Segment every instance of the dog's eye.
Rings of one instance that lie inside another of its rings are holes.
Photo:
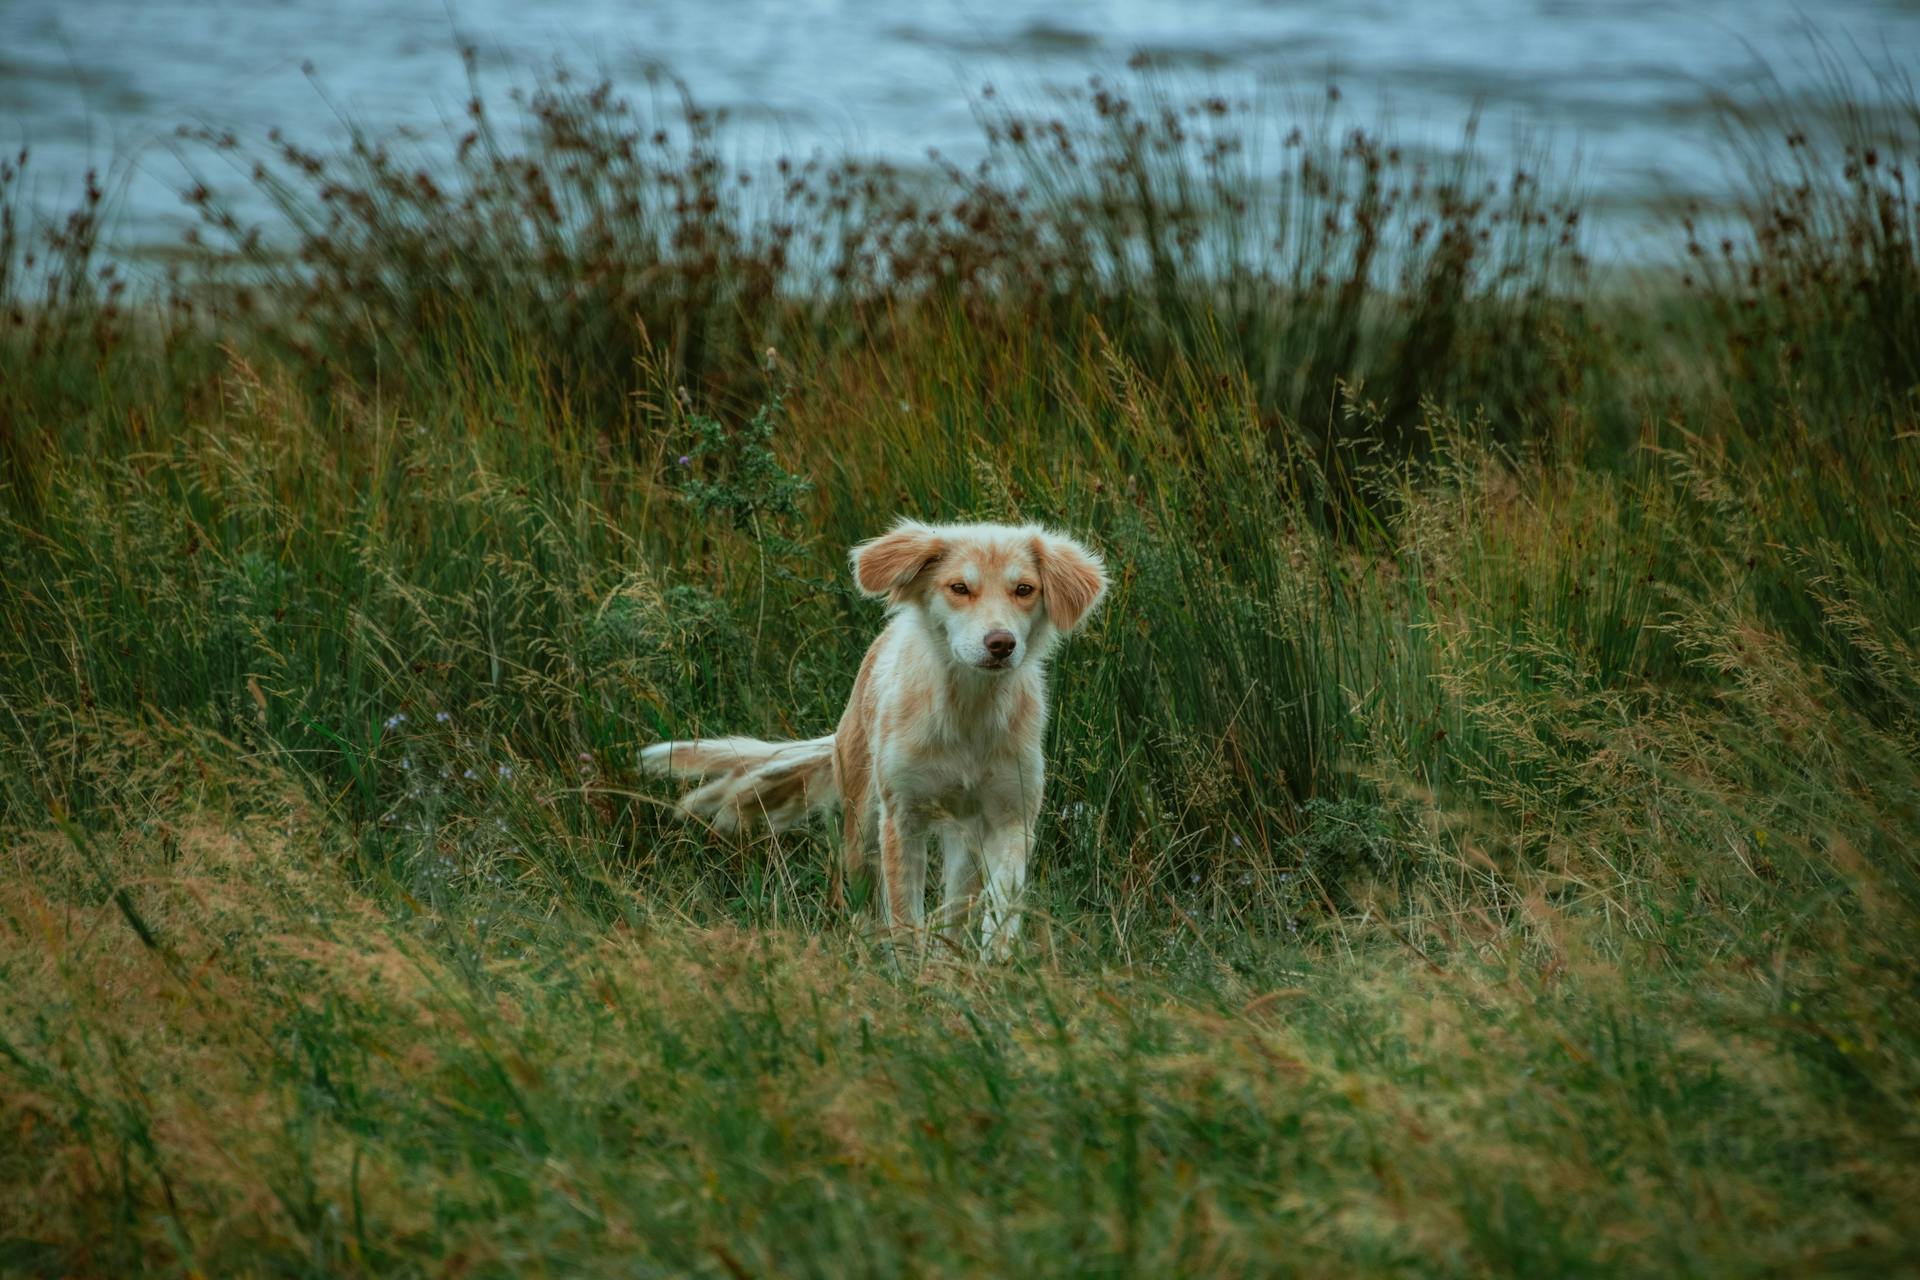
[[[1015,596],[1024,598],[1032,595],[1035,589],[1032,584],[1022,583],[1015,588]]]
[[[955,582],[951,584],[949,589],[955,594],[961,596],[965,596],[970,593],[967,584],[963,582]]]

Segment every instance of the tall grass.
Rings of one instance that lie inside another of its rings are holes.
[[[1746,1273],[1899,1267],[1914,1262],[1920,792],[1916,442],[1912,132],[1778,133],[1798,177],[1755,168],[1753,228],[1645,294],[1608,293],[1588,277],[1577,211],[1539,178],[1416,159],[1325,109],[1293,126],[1218,100],[1178,105],[1133,82],[1095,85],[1056,120],[983,100],[990,162],[924,176],[822,161],[734,172],[718,121],[691,105],[660,119],[597,87],[551,84],[506,128],[479,95],[447,166],[415,165],[371,137],[332,157],[282,145],[253,171],[279,221],[247,229],[202,190],[204,255],[159,289],[126,290],[98,253],[97,201],[49,238],[5,222],[0,811],[10,865],[0,899],[0,1265],[37,1272],[1345,1273]],[[798,736],[831,724],[877,618],[844,579],[844,548],[897,514],[1055,520],[1100,544],[1118,573],[1111,605],[1060,657],[1032,937],[1014,966],[898,969],[829,900],[826,832],[719,844],[677,823],[629,768],[643,741],[719,729]]]

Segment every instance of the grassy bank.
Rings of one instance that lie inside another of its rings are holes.
[[[455,162],[419,171],[368,139],[346,157],[281,148],[241,161],[282,212],[256,235],[197,192],[211,254],[164,283],[123,288],[95,252],[96,212],[4,237],[0,638],[0,1267],[51,1273],[1353,1274],[1762,1274],[1913,1266],[1920,1197],[1920,535],[1913,120],[1863,109],[1766,139],[1739,235],[1676,230],[1674,274],[1646,292],[1601,287],[1582,257],[1579,214],[1541,179],[1410,157],[1328,114],[1296,124],[1107,85],[1057,121],[982,103],[994,161],[932,176],[815,162],[739,176],[710,117],[636,115],[602,91],[563,84],[524,104],[525,133],[476,103]],[[878,617],[845,580],[844,549],[899,514],[1057,521],[1104,549],[1117,578],[1110,605],[1060,656],[1031,937],[1013,966],[898,969],[827,903],[827,832],[726,845],[679,826],[629,766],[644,741],[718,730],[808,736],[833,720]]]

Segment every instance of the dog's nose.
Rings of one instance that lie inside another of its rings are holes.
[[[984,644],[990,655],[996,659],[1005,659],[1014,652],[1017,642],[1014,636],[1006,630],[997,630],[988,633],[984,638]]]

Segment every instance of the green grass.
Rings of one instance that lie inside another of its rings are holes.
[[[168,283],[120,289],[95,252],[97,210],[46,236],[13,220],[0,257],[0,717],[0,1269],[53,1274],[1798,1274],[1911,1268],[1920,1236],[1920,394],[1911,118],[1865,109],[1791,149],[1798,177],[1756,163],[1746,233],[1632,289],[1590,280],[1573,211],[1530,177],[1485,193],[1469,165],[1422,175],[1385,140],[1217,109],[1091,96],[1059,126],[987,109],[996,164],[923,182],[856,166],[734,176],[706,116],[658,122],[564,83],[536,100],[524,149],[478,115],[462,161],[422,179],[367,140],[356,157],[270,156],[260,173],[283,218],[255,240],[205,201],[214,255]],[[897,515],[1056,521],[1104,549],[1117,581],[1099,620],[1060,652],[1031,932],[1014,964],[900,966],[829,902],[827,831],[724,844],[682,827],[630,767],[645,741],[717,730],[800,736],[832,723],[879,616],[846,581],[844,549]],[[1279,188],[1251,182],[1258,133],[1289,159]]]

